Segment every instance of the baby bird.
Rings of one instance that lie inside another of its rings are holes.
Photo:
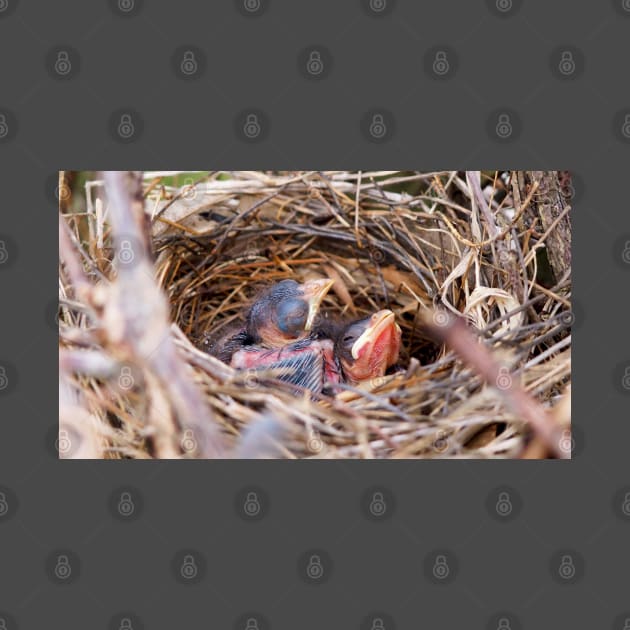
[[[328,279],[310,281],[300,284],[293,280],[284,280],[273,285],[262,292],[256,299],[247,312],[245,324],[234,327],[226,334],[208,340],[204,344],[208,352],[226,363],[230,364],[235,354],[246,347],[255,346],[261,349],[279,348],[308,336],[312,328],[322,300],[334,282]]]
[[[377,312],[366,318],[351,322],[343,327],[336,335],[334,346],[334,354],[341,371],[342,380],[351,384],[357,384],[363,381],[383,376],[388,368],[395,364],[398,359],[401,342],[401,331],[395,320],[395,314],[390,310],[386,309]]]

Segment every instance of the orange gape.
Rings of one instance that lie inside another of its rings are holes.
[[[397,362],[400,349],[401,339],[401,332],[399,327],[396,323],[394,313],[387,309],[378,312],[367,318],[349,324],[340,332],[335,345],[335,354],[342,368],[345,380],[351,383],[356,383],[384,375],[387,369]]]

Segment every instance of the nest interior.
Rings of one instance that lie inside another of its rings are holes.
[[[521,456],[531,437],[531,428],[504,400],[499,389],[432,335],[424,322],[442,310],[463,318],[501,366],[500,374],[518,382],[531,398],[550,410],[559,426],[566,426],[571,349],[570,175],[556,172],[471,172],[332,171],[326,172],[217,172],[195,177],[183,185],[164,184],[174,173],[143,173],[144,214],[152,250],[155,282],[166,295],[178,351],[189,379],[200,392],[229,455],[236,457],[404,458]],[[288,277],[301,281],[316,277],[331,277],[336,283],[322,304],[322,316],[346,320],[363,317],[383,308],[393,309],[402,332],[402,351],[395,372],[358,388],[348,387],[335,397],[302,397],[276,381],[233,371],[205,355],[209,341],[242,320],[253,296],[263,287]],[[79,331],[92,336],[91,347],[135,375],[134,388],[121,390],[120,379],[73,372],[66,378],[75,394],[74,405],[90,418],[91,447],[102,457],[204,457],[204,427],[179,414],[172,393],[143,357],[121,356],[110,345],[105,317],[86,315],[71,279],[60,265],[60,345],[65,351],[78,348]],[[85,212],[61,208],[91,283],[114,287],[119,276],[108,226],[108,200],[98,179],[86,185]],[[80,422],[73,421],[74,433],[81,433]]]

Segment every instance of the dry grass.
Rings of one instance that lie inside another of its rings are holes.
[[[543,225],[538,213],[550,198],[540,199],[538,180],[525,185],[523,174],[492,172],[329,172],[217,172],[181,189],[162,185],[166,173],[145,173],[137,177],[107,174],[107,202],[103,182],[97,179],[86,186],[84,212],[62,201],[60,229],[60,430],[69,445],[60,455],[70,457],[494,458],[568,456],[570,440],[571,312],[571,267],[543,270],[545,245],[569,214],[568,204],[555,225]],[[236,372],[203,352],[207,337],[242,319],[244,310],[259,287],[286,278],[304,279],[317,276],[337,279],[322,308],[328,315],[355,319],[385,307],[394,310],[403,333],[402,370],[359,389],[348,387],[336,397],[296,398],[292,387],[245,372]],[[132,253],[134,265],[120,264],[122,250]]]

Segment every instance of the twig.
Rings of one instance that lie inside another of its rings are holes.
[[[118,280],[112,286],[112,300],[106,304],[110,331],[115,331],[114,341],[127,348],[131,356],[136,362],[152,372],[169,395],[171,403],[176,411],[181,426],[194,431],[199,445],[200,454],[205,457],[220,457],[223,453],[223,446],[210,410],[192,381],[189,368],[178,356],[171,336],[166,299],[154,282],[152,266],[144,248],[135,245],[144,242],[145,235],[140,233],[138,225],[133,216],[130,195],[126,188],[123,173],[111,171],[103,173],[109,200],[112,229],[120,259],[121,244],[125,241],[132,246],[132,263],[119,266]],[[142,200],[142,188],[136,188],[134,199]]]

